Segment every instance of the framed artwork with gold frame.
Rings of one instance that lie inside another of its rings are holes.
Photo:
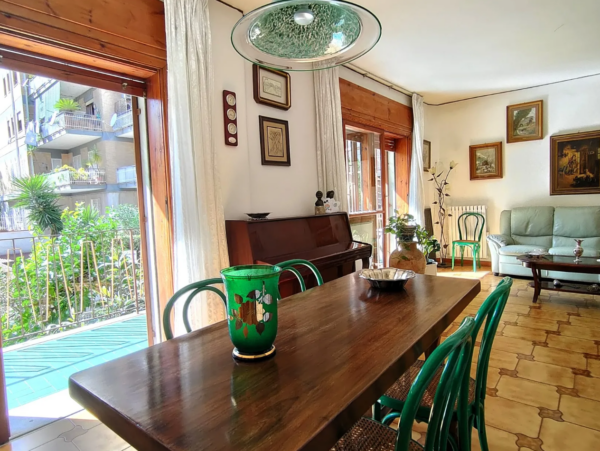
[[[480,180],[497,179],[503,177],[502,152],[502,142],[498,142],[489,144],[473,145],[469,147],[470,175],[470,180]]]
[[[551,158],[550,165],[550,195],[596,194],[600,194],[600,130],[551,136],[550,153]]]
[[[543,100],[530,102],[507,106],[507,143],[511,143],[543,139]]]
[[[261,159],[262,165],[291,166],[288,121],[278,119],[259,116],[261,151]]]
[[[289,73],[268,68],[253,64],[253,89],[254,99],[257,103],[266,105],[285,110],[291,109],[291,78]]]

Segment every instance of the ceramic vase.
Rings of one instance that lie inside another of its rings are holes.
[[[579,262],[581,261],[581,257],[583,254],[584,250],[581,245],[581,244],[584,240],[579,239],[575,239],[576,245],[574,251],[573,249],[573,253],[575,256],[575,262]]]
[[[221,273],[227,296],[227,310],[229,335],[234,346],[233,357],[240,360],[252,360],[263,359],[274,355],[275,351],[274,343],[277,333],[278,322],[277,301],[281,298],[278,287],[279,278],[282,268],[268,265],[246,265],[223,269]]]
[[[402,269],[411,270],[419,274],[424,274],[426,267],[426,260],[424,255],[418,248],[416,242],[400,242],[398,248],[391,253],[389,261],[391,267]]]

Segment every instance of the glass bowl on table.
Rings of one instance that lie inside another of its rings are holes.
[[[403,289],[406,283],[411,279],[415,277],[415,272],[410,270],[405,270],[394,268],[384,268],[380,269],[364,269],[359,272],[359,276],[369,282],[373,288],[388,290],[396,290]]]

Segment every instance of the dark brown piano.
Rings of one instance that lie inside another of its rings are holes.
[[[226,220],[226,228],[230,262],[231,266],[250,264],[274,264],[293,259],[304,259],[313,263],[320,271],[325,282],[341,277],[355,271],[355,261],[362,260],[363,268],[368,268],[373,246],[361,242],[353,241],[347,213],[333,213],[325,215],[283,218],[260,220]],[[280,278],[280,292],[283,298],[299,292],[300,288],[294,275],[287,272]],[[308,287],[316,286],[316,281],[309,271],[299,268]]]

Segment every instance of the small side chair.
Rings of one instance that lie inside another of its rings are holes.
[[[170,299],[165,307],[163,314],[163,325],[165,337],[168,341],[174,337],[171,325],[171,313],[176,302],[180,298],[189,293],[183,305],[182,313],[184,326],[188,334],[192,331],[188,315],[190,305],[193,299],[200,293],[204,291],[212,292],[218,295],[222,301],[227,314],[227,304],[226,295],[219,289],[212,285],[224,284],[221,278],[212,278],[187,285],[176,292]],[[295,259],[276,264],[284,271],[291,271],[298,279],[300,284],[301,292],[306,290],[305,282],[300,272],[295,266],[306,266],[313,272],[319,286],[323,284],[322,276],[316,267],[308,261],[299,259]]]
[[[464,247],[470,247],[472,251],[473,261],[473,271],[477,271],[477,266],[481,267],[481,259],[480,255],[481,245],[480,243],[485,224],[485,217],[479,213],[471,212],[467,212],[460,215],[457,222],[458,223],[459,239],[452,242],[452,270],[454,269],[455,261],[455,249],[457,246],[460,250],[461,258],[461,266],[463,265]],[[474,219],[475,223],[474,226],[471,225]]]
[[[480,328],[484,326],[477,364],[475,380],[469,377],[468,401],[469,405],[468,415],[469,437],[472,426],[477,429],[482,451],[489,451],[485,427],[485,401],[488,366],[494,338],[510,293],[513,281],[510,277],[505,277],[487,298],[479,309],[474,320],[474,327],[472,331],[472,340],[475,345]],[[419,360],[386,392],[373,407],[373,420],[380,420],[382,406],[389,407],[393,411],[383,419],[383,423],[387,424],[400,415],[408,399],[410,387],[416,381],[415,377],[421,372],[431,357],[424,362]],[[421,422],[429,422],[434,408],[440,381],[444,371],[443,365],[437,371],[435,376],[427,388],[416,414],[416,419]],[[469,357],[469,369],[472,361]]]
[[[458,417],[458,430],[460,451],[470,451],[468,415],[469,370],[473,344],[472,335],[475,323],[474,318],[466,317],[458,330],[437,347],[423,365],[410,389],[401,413],[400,423],[397,431],[372,419],[362,418],[338,441],[331,451],[446,451],[448,443],[456,450],[458,445],[450,438],[449,433],[455,404]],[[413,423],[418,414],[423,397],[427,395],[431,383],[437,377],[439,368],[447,358],[447,362],[440,377],[427,430],[425,447],[411,439]]]

